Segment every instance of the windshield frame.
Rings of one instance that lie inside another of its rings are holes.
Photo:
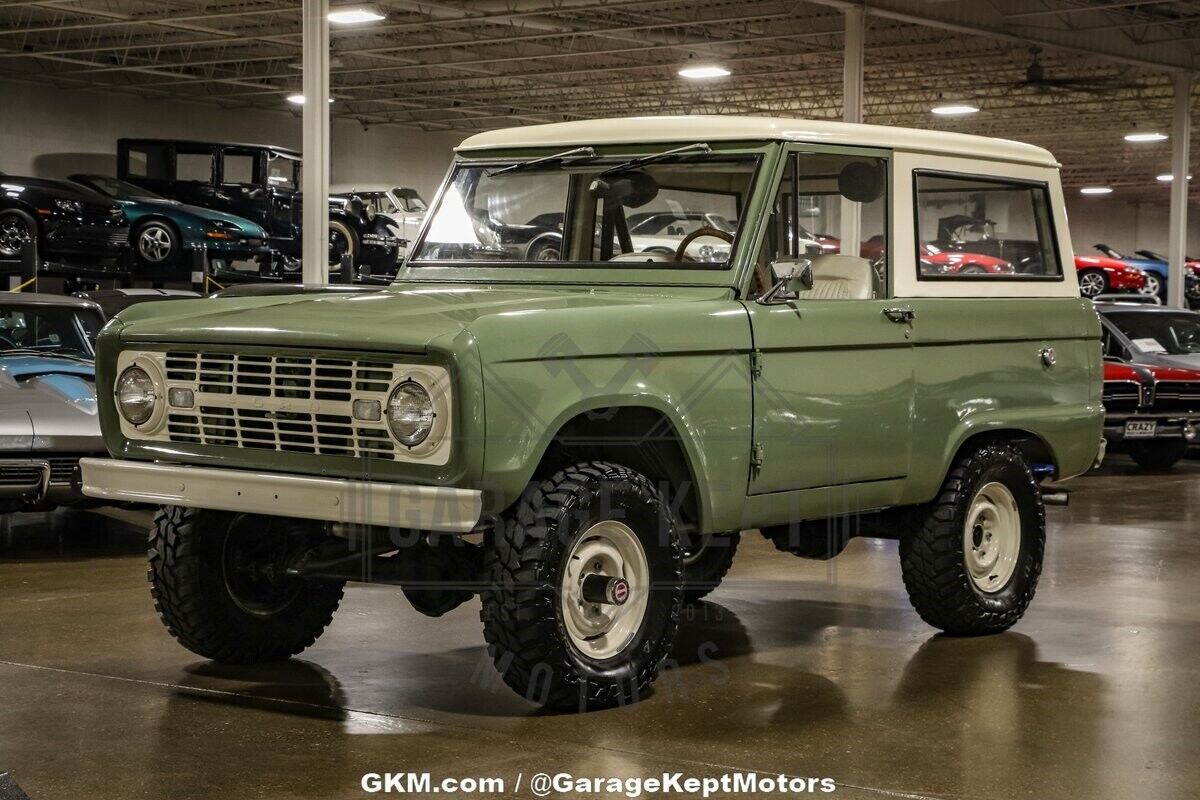
[[[1169,325],[1178,320],[1188,320],[1200,330],[1200,314],[1182,309],[1173,309],[1169,311],[1138,311],[1131,308],[1104,312],[1105,318],[1121,335],[1135,351],[1155,356],[1184,357],[1200,355],[1200,348],[1191,351],[1175,352],[1166,349],[1166,343],[1158,342],[1164,349],[1162,352],[1146,349],[1137,343],[1146,337],[1135,337],[1121,322],[1125,320],[1158,320],[1162,324]]]
[[[562,145],[518,150],[504,149],[458,153],[425,215],[421,229],[396,276],[395,283],[438,281],[469,283],[507,283],[720,286],[736,287],[747,255],[753,251],[751,240],[757,238],[757,224],[782,143],[773,140],[717,142],[703,158],[744,157],[752,159],[754,164],[738,223],[738,231],[728,262],[720,266],[683,262],[681,266],[642,264],[632,266],[627,262],[564,262],[551,268],[543,265],[547,262],[506,261],[499,265],[487,262],[417,260],[413,257],[421,247],[444,194],[459,169],[501,167],[550,155],[562,150]],[[659,142],[596,146],[597,165],[610,161],[617,163],[636,157],[655,154],[689,142],[675,143]]]
[[[36,346],[29,346],[6,349],[0,349],[0,358],[18,355],[32,355],[73,358],[93,361],[96,356],[94,334],[90,334],[83,321],[83,316],[89,314],[95,317],[97,332],[105,325],[105,317],[98,309],[78,308],[72,306],[48,304],[44,305],[27,305],[15,304],[6,306],[0,303],[0,311],[12,312],[17,311],[29,314],[48,313],[61,313],[69,315],[71,326],[85,347],[82,353],[63,352],[62,348],[46,349]]]

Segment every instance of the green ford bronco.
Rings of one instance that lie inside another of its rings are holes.
[[[896,538],[911,604],[928,624],[955,635],[987,634],[1012,627],[1033,598],[1043,560],[1045,525],[1041,480],[1082,474],[1102,455],[1100,324],[1090,302],[1079,298],[1056,161],[1039,147],[963,135],[803,120],[712,116],[571,122],[496,131],[466,139],[394,285],[378,292],[247,297],[140,305],[123,312],[100,336],[96,381],[109,459],[84,460],[84,491],[97,498],[159,504],[149,546],[152,595],[170,634],[200,656],[235,664],[288,658],[310,646],[331,620],[348,580],[394,583],[421,612],[438,616],[479,594],[488,649],[507,684],[537,704],[579,710],[628,702],[644,694],[671,650],[684,606],[716,587],[729,568],[741,531],[757,529],[786,554],[831,559],[855,536]]]

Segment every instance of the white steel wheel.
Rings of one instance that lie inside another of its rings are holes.
[[[1003,483],[991,482],[981,487],[973,498],[965,521],[963,533],[963,551],[969,576],[977,589],[989,594],[1003,590],[1011,579],[1019,559],[1021,546],[1021,520],[1016,501],[1011,491]]]
[[[638,633],[645,617],[650,594],[650,568],[643,545],[633,530],[619,520],[605,520],[596,523],[582,533],[571,547],[564,565],[560,595],[561,614],[571,646],[582,655],[595,660],[605,660],[620,654]],[[584,583],[590,578],[595,583],[595,575],[612,580],[618,603],[593,602],[585,596]]]

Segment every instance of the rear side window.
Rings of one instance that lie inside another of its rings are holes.
[[[168,149],[166,145],[159,144],[131,145],[127,152],[127,176],[145,178],[155,180],[170,180]]]
[[[213,182],[213,155],[210,151],[200,152],[190,152],[176,151],[176,169],[175,180],[182,181],[209,183]]]
[[[918,275],[921,280],[1062,280],[1062,268],[1056,245],[1047,185],[1040,183],[918,171],[915,175]]]

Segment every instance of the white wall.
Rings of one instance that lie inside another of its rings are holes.
[[[1129,256],[1137,249],[1153,250],[1164,255],[1168,255],[1169,207],[1166,201],[1134,203],[1121,200],[1115,196],[1097,197],[1067,197],[1067,209],[1073,247],[1078,255],[1098,255],[1093,244],[1104,243]],[[1193,202],[1188,207],[1188,243],[1187,254],[1200,258],[1200,203]],[[1163,187],[1164,197],[1170,189]]]
[[[122,136],[163,137],[273,144],[300,149],[301,123],[299,116],[284,108],[282,99],[265,99],[275,109],[252,111],[231,111],[200,103],[146,99],[132,95],[81,90],[61,90],[30,83],[0,81],[0,172],[60,179],[71,172],[115,172],[115,141]],[[430,134],[383,126],[364,131],[355,121],[335,120],[333,130],[332,182],[392,183],[415,188],[429,201],[450,163],[453,147],[464,137],[456,134]]]

